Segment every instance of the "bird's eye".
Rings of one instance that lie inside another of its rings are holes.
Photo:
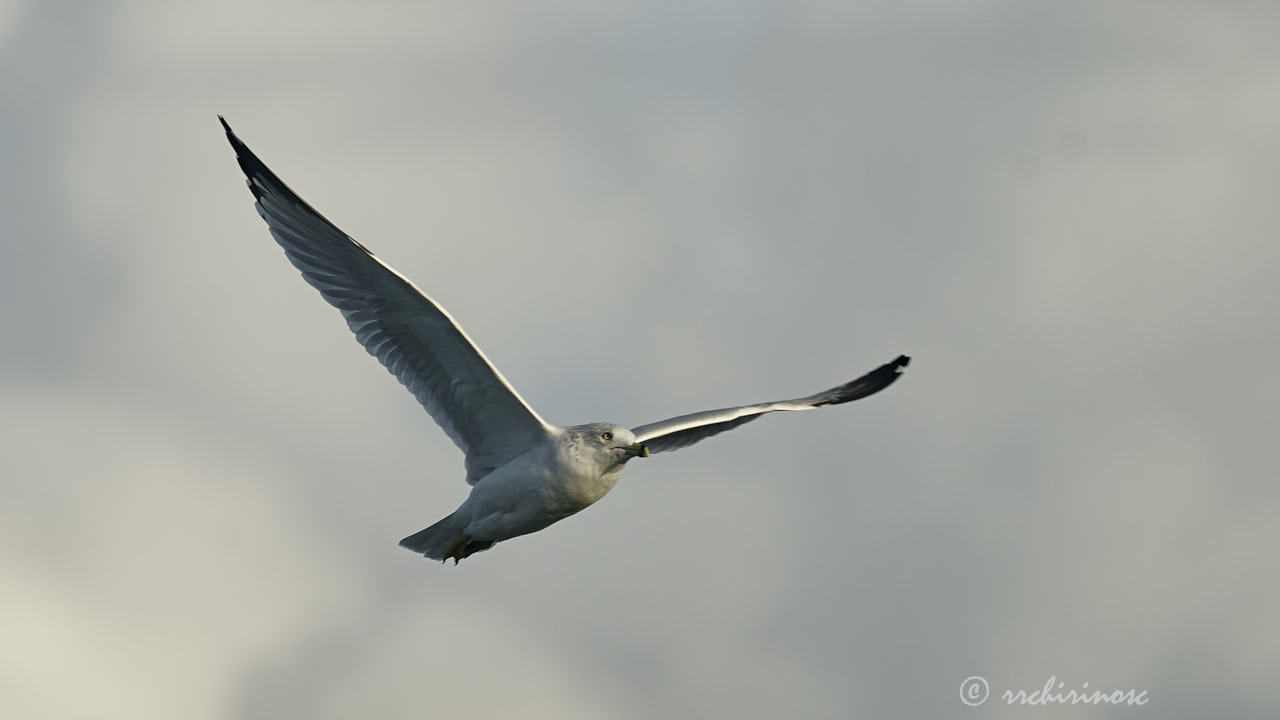
[[[601,438],[606,442],[612,440],[613,436],[611,432],[606,431],[601,434]]]

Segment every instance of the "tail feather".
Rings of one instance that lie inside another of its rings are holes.
[[[448,557],[453,557],[455,561],[491,547],[496,541],[470,539],[464,533],[465,523],[457,519],[455,513],[447,516],[431,526],[401,540],[400,546],[435,560],[444,560]]]
[[[463,529],[455,520],[454,514],[450,514],[434,524],[401,540],[399,546],[437,560],[442,560],[446,552],[457,540]]]

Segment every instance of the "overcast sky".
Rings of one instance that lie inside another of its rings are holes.
[[[1263,3],[767,2],[122,2],[0,1],[0,557],[0,716],[19,718],[638,718],[1073,717],[1082,709],[1007,707],[996,696],[1058,679],[1068,688],[1147,690],[1146,707],[1089,708],[1090,717],[1275,717],[1280,650],[1280,487],[1276,481],[1280,139],[1280,12]],[[633,462],[606,500],[550,529],[445,567],[395,547],[398,539],[448,514],[467,495],[461,454],[288,263],[256,214],[216,113],[301,195],[444,305],[549,422],[639,424],[694,410],[813,393],[906,353],[915,358],[903,380],[877,397],[822,412],[770,417],[686,450]],[[961,704],[960,683],[979,674],[993,695],[978,711]]]

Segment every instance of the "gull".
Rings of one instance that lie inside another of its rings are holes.
[[[357,340],[395,376],[416,398],[464,454],[469,495],[455,511],[429,527],[399,541],[401,546],[432,559],[458,561],[506,540],[543,529],[595,503],[615,486],[626,463],[631,459],[683,448],[776,411],[802,411],[854,401],[878,392],[894,382],[910,362],[905,354],[848,383],[804,397],[693,413],[631,428],[605,422],[562,427],[548,423],[523,399],[445,309],[301,199],[239,139],[223,117],[219,117],[262,218],[291,263],[325,300],[340,311]]]

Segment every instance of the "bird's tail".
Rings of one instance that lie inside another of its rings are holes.
[[[472,539],[465,534],[466,523],[458,519],[456,512],[447,516],[431,526],[401,540],[400,546],[433,559],[442,561],[452,558],[455,562],[472,554],[490,548],[494,541]]]

